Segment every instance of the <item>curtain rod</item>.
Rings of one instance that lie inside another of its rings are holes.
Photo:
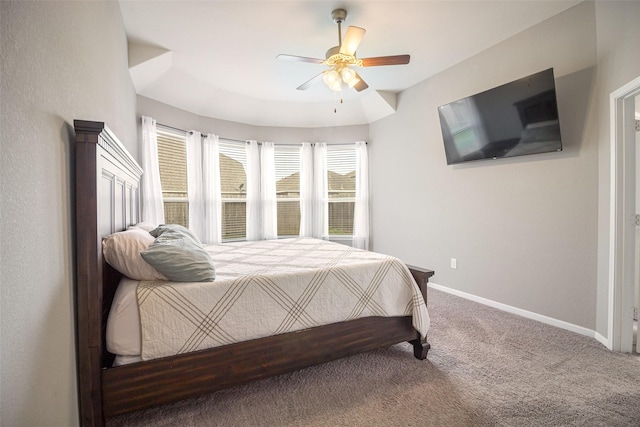
[[[167,125],[159,123],[156,122],[157,126],[159,126],[170,129],[180,132],[188,133],[192,133],[195,131],[187,131],[182,129]],[[242,140],[220,136],[219,137],[220,139],[224,139],[225,140],[238,142],[245,143],[248,141],[246,140]],[[202,131],[201,134],[202,136]]]
[[[192,131],[187,131],[182,129],[167,125],[159,123],[158,124],[156,120],[156,125],[159,126],[181,132],[189,133],[187,132],[194,132]],[[241,140],[232,138],[228,138],[220,136],[218,137],[221,139],[237,142],[243,143],[247,143],[249,141],[245,140]],[[365,141],[365,144],[368,145],[368,141]],[[343,144],[335,144],[338,145],[345,145]],[[261,144],[260,142],[257,143]]]

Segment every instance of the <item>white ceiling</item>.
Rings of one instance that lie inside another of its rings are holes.
[[[578,3],[583,0],[461,1],[454,0],[386,1],[129,1],[119,0],[130,47],[130,70],[138,94],[204,116],[256,125],[303,127],[318,127],[369,123],[395,111],[395,94],[484,50]],[[276,56],[281,53],[324,59],[326,50],[338,44],[337,26],[331,18],[331,11],[342,7],[349,13],[343,25],[343,35],[349,25],[364,27],[367,31],[357,53],[358,58],[403,54],[411,54],[411,64],[363,68],[358,71],[370,88],[359,93],[352,90],[343,92],[344,103],[338,105],[336,95],[320,81],[307,91],[299,91],[295,88],[326,68],[322,65],[277,60]]]

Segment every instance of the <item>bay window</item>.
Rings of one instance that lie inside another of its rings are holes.
[[[324,204],[325,231],[320,238],[326,238],[327,222],[329,238],[343,240],[354,235],[354,211],[356,200],[357,157],[355,144],[343,145],[322,145],[323,149],[316,152],[313,162],[305,160],[305,167],[321,175],[305,173],[305,181],[308,175],[314,182],[326,177],[323,187],[324,196],[319,196]],[[220,172],[221,228],[221,241],[247,240],[247,185],[253,185],[247,180],[248,165],[254,165],[254,161],[248,162],[247,143],[219,138],[218,155]],[[188,195],[186,133],[157,125],[158,160],[164,207],[165,222],[189,227],[189,199]],[[291,145],[273,145],[273,166],[275,173],[275,196],[277,211],[277,237],[300,236],[301,216],[301,206],[302,144]],[[256,166],[259,170],[271,165],[271,153],[264,161],[270,161],[269,165]],[[258,222],[263,221],[265,213],[258,210]],[[318,211],[320,205],[311,203],[312,212]],[[317,190],[312,190],[316,199]],[[262,194],[262,204],[266,203]]]

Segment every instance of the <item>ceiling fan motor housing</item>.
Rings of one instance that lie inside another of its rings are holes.
[[[344,9],[336,9],[332,12],[331,16],[334,21],[334,22],[339,24],[343,22],[346,18],[348,12]]]
[[[334,55],[338,54],[340,50],[340,46],[335,46],[329,49],[328,49],[325,55],[325,59],[328,59]]]

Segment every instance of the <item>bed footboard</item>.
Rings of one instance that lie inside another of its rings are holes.
[[[106,369],[102,371],[104,417],[109,417],[209,393],[238,385],[324,363],[341,358],[410,340],[416,333],[410,316],[400,317],[367,317],[254,340],[170,357]]]

